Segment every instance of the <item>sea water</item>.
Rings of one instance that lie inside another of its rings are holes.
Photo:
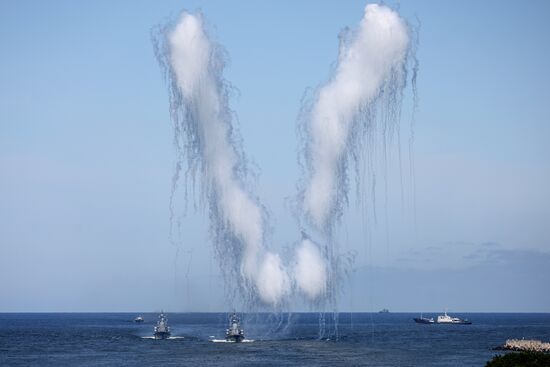
[[[132,321],[139,313],[2,313],[0,317],[0,366],[136,366],[143,365],[182,366],[363,366],[482,366],[496,354],[503,353],[492,349],[510,338],[531,338],[550,341],[550,314],[450,313],[454,316],[471,319],[473,325],[417,325],[412,319],[419,315],[411,313],[340,313],[338,319],[338,338],[319,338],[319,313],[271,314],[242,314],[242,326],[250,343],[215,343],[211,340],[223,340],[228,323],[228,313],[167,313],[173,338],[168,340],[155,340],[151,338],[157,315],[152,313],[140,313],[145,319],[145,323],[137,324]],[[425,317],[436,317],[438,313],[423,313]],[[326,325],[326,329],[334,329],[334,325]]]

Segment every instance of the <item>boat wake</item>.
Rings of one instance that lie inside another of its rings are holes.
[[[216,339],[212,339],[209,341],[216,343],[238,343],[238,342],[234,341],[234,340]],[[243,340],[239,342],[239,343],[250,343],[255,341],[256,340],[244,339]]]
[[[166,340],[183,339],[185,338],[182,336],[170,336],[170,337],[163,339]],[[160,340],[164,340],[162,339],[156,338],[153,336],[144,336],[140,338],[145,339]]]

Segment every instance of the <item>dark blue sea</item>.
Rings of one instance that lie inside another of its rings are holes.
[[[229,316],[224,313],[167,313],[174,340],[150,340],[157,314],[144,313],[145,323],[134,324],[135,313],[0,313],[0,366],[266,366],[482,366],[498,352],[492,349],[510,338],[533,338],[550,341],[550,314],[493,314],[487,313],[451,314],[472,321],[473,325],[418,325],[411,319],[418,314],[400,313],[339,313],[337,329],[330,314],[323,320],[315,313],[275,314],[253,314],[241,315],[247,338],[255,341],[241,344],[212,342],[211,339],[223,339]],[[426,312],[423,316],[437,316]]]

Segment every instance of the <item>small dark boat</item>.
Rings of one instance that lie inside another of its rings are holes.
[[[435,322],[436,321],[432,318],[424,318],[421,313],[421,315],[420,318],[413,318],[413,319],[416,323],[425,324],[434,324]]]
[[[379,313],[389,313],[389,310],[386,308],[385,308],[381,310],[380,309]]]

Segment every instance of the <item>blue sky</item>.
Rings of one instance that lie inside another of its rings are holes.
[[[168,202],[174,157],[166,87],[153,53],[149,29],[183,10],[202,10],[217,40],[225,47],[230,60],[225,76],[240,91],[232,100],[246,153],[260,171],[256,190],[271,212],[273,230],[272,247],[284,250],[299,238],[299,230],[288,214],[285,198],[293,196],[298,178],[296,120],[304,90],[324,82],[337,55],[339,30],[359,23],[365,1],[328,2],[180,1],[103,1],[80,3],[69,1],[4,1],[0,3],[0,289],[0,311],[21,311],[216,310],[222,307],[216,260],[212,260],[203,212],[190,210],[182,222],[183,240],[178,257],[169,240]],[[369,280],[360,292],[369,299],[342,305],[359,311],[380,308],[415,311],[448,307],[463,311],[550,311],[550,300],[540,295],[540,288],[550,280],[550,147],[550,72],[549,2],[455,2],[407,1],[390,3],[412,24],[420,23],[419,109],[416,116],[414,153],[416,189],[413,196],[404,152],[404,196],[402,200],[396,153],[389,163],[387,203],[380,184],[376,191],[377,221],[365,224],[352,202],[340,228],[341,251],[356,251],[356,273]],[[465,292],[465,298],[448,301],[444,292],[427,303],[384,290],[385,281],[395,289],[403,278],[441,288],[454,281]],[[512,277],[516,279],[532,279],[519,301],[508,296],[505,287],[499,285],[495,294],[480,302],[480,294],[491,288],[475,279]],[[402,134],[409,136],[410,94],[405,101]]]

